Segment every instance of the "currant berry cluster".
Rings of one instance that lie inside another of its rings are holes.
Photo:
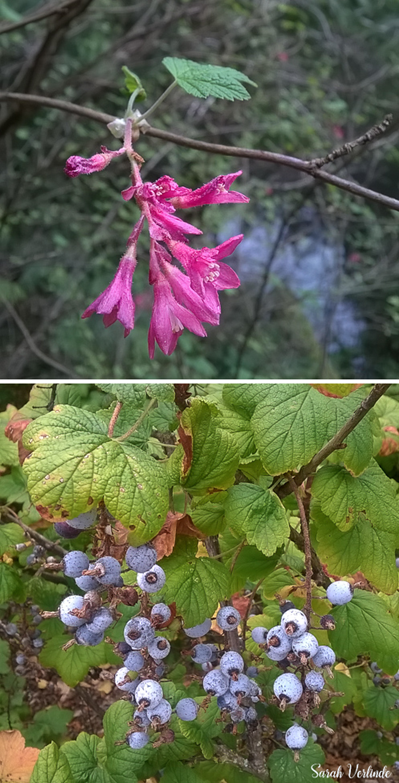
[[[292,668],[292,672],[286,671],[276,678],[273,686],[274,694],[280,708],[283,712],[287,705],[294,706],[294,713],[299,719],[308,720],[312,710],[320,705],[320,694],[325,686],[325,673],[332,677],[331,668],[335,662],[335,654],[331,648],[325,645],[319,645],[315,636],[309,632],[309,622],[307,616],[289,600],[280,606],[282,613],[281,624],[268,629],[262,626],[255,626],[252,631],[252,638],[265,652],[267,657],[285,670]],[[295,757],[306,746],[309,738],[309,731],[300,723],[296,722],[285,732],[285,741],[288,747],[295,751]],[[333,605],[342,605],[350,601],[353,595],[353,586],[344,581],[331,583],[327,589],[327,598]],[[335,620],[331,614],[320,617],[320,628],[331,630],[335,629]],[[329,731],[322,714],[317,714],[312,717],[314,725]]]

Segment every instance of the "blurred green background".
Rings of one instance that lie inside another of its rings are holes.
[[[205,232],[201,243],[211,246],[242,230],[246,238],[230,260],[243,282],[239,290],[222,293],[221,327],[209,327],[205,340],[184,332],[173,357],[166,357],[158,350],[152,363],[147,354],[147,335],[153,295],[148,285],[148,244],[142,241],[134,283],[136,327],[125,341],[119,323],[105,330],[99,315],[83,321],[79,316],[111,280],[138,212],[133,202],[124,203],[119,192],[129,184],[126,159],[117,159],[101,174],[69,180],[62,171],[68,155],[93,155],[102,144],[118,148],[104,125],[51,109],[0,103],[1,186],[0,317],[0,378],[25,378],[393,378],[399,376],[399,214],[319,183],[293,170],[249,160],[209,155],[142,135],[135,148],[147,160],[141,173],[149,181],[168,173],[182,185],[194,188],[220,173],[244,170],[234,186],[252,198],[249,205],[220,205],[187,211],[183,214]],[[121,68],[125,63],[141,77],[149,98],[139,107],[144,112],[171,81],[160,60],[169,55],[238,68],[259,84],[250,101],[232,103],[215,99],[199,100],[176,89],[151,120],[154,126],[214,142],[272,150],[306,158],[316,157],[360,135],[391,111],[395,116],[386,134],[328,167],[342,176],[397,198],[399,173],[397,76],[399,69],[399,21],[397,0],[298,0],[287,5],[269,0],[147,0],[143,1],[75,0],[71,11],[1,35],[1,89],[62,98],[121,117],[126,106]],[[30,0],[0,1],[0,15],[3,25],[42,7]]]

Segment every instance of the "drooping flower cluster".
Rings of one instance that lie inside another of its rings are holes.
[[[229,188],[242,171],[219,176],[195,190],[180,186],[166,174],[153,183],[143,182],[140,173],[141,158],[133,150],[131,144],[131,121],[127,119],[124,146],[114,152],[102,147],[101,152],[87,159],[72,155],[66,162],[65,173],[71,177],[103,170],[114,157],[126,154],[130,160],[132,185],[122,192],[123,199],[127,201],[133,198],[142,213],[127,242],[127,249],[121,259],[116,273],[110,284],[83,313],[82,318],[90,317],[95,312],[101,314],[106,328],[118,320],[123,324],[125,338],[134,327],[135,308],[131,290],[133,276],[137,263],[137,244],[145,219],[148,225],[150,240],[149,281],[155,293],[148,338],[150,359],[154,357],[155,341],[164,354],[170,355],[176,347],[178,339],[185,327],[198,336],[207,336],[202,322],[218,325],[220,319],[221,309],[218,292],[230,288],[236,288],[241,284],[238,276],[222,259],[231,254],[243,238],[242,234],[233,237],[214,248],[192,249],[185,235],[202,233],[198,228],[184,221],[175,214],[176,210],[206,205],[249,201],[248,197]],[[173,261],[178,260],[181,269]]]

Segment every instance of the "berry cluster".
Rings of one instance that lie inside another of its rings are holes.
[[[281,624],[268,629],[262,626],[253,627],[252,638],[265,652],[267,657],[284,669],[293,668],[293,672],[286,671],[275,679],[273,688],[275,697],[282,711],[287,705],[294,706],[294,712],[298,718],[307,720],[313,708],[318,707],[320,703],[319,693],[325,688],[324,673],[332,677],[331,667],[335,662],[335,654],[330,647],[318,644],[316,637],[309,630],[308,617],[291,602],[287,600],[280,608],[282,612]],[[285,742],[296,754],[307,745],[309,734],[304,726],[296,722],[285,732]],[[327,589],[327,597],[333,605],[342,605],[350,601],[353,595],[353,587],[345,581],[331,583]],[[320,620],[320,628],[332,630],[336,627],[333,615],[324,615]],[[314,724],[329,731],[322,715],[318,714],[312,718]]]

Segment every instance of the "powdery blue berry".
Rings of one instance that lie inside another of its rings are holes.
[[[209,631],[211,627],[211,619],[207,618],[202,623],[192,627],[183,629],[185,634],[191,638],[198,638],[206,635]]]
[[[224,653],[220,661],[220,668],[222,673],[230,677],[234,675],[240,674],[244,669],[244,661],[241,655],[236,652],[232,651]]]
[[[124,632],[125,641],[135,650],[139,650],[151,643],[156,635],[150,622],[147,618],[135,617],[128,621],[125,627]]]
[[[168,605],[161,603],[157,603],[159,604],[154,604],[151,610],[151,616],[150,614],[152,624],[156,627],[156,626],[161,625],[169,621],[171,615],[171,611]]]
[[[320,668],[332,666],[335,662],[336,658],[334,651],[329,647],[325,645],[320,645],[316,653],[313,657],[313,661],[314,665]]]
[[[149,727],[151,723],[147,715],[147,711],[145,710],[141,710],[143,711],[136,710],[134,713],[133,718],[137,725],[144,729]]]
[[[305,614],[301,610],[295,609],[289,609],[281,616],[281,626],[285,633],[292,639],[297,638],[305,633],[308,629],[308,622]]]
[[[268,631],[268,629],[262,626],[257,626],[252,629],[251,636],[254,642],[258,644],[265,644],[266,642],[267,635]]]
[[[121,568],[120,563],[114,558],[110,556],[105,556],[98,559],[93,565],[92,569],[99,572],[91,574],[103,585],[114,585],[119,581]]]
[[[85,553],[78,550],[69,552],[63,557],[62,564],[63,571],[66,576],[76,578],[81,576],[83,571],[89,568],[89,559]]]
[[[275,680],[273,687],[274,693],[281,703],[283,700],[285,703],[292,704],[298,702],[302,695],[303,689],[300,681],[293,673],[284,673]]]
[[[247,707],[245,711],[245,720],[247,723],[256,721],[257,719],[257,713],[255,708],[253,707]]]
[[[115,679],[114,677],[115,684],[120,690],[129,692],[134,693],[137,688],[130,676],[129,670],[126,666],[122,666],[115,674]]]
[[[305,687],[309,690],[316,692],[320,692],[324,687],[324,680],[323,676],[319,673],[314,671],[311,671],[306,674],[305,681]]]
[[[75,640],[79,645],[86,646],[96,646],[101,643],[104,639],[104,632],[98,632],[94,633],[89,629],[88,625],[84,624],[77,628],[75,634]]]
[[[59,607],[59,616],[61,621],[68,627],[76,628],[86,623],[86,620],[70,613],[75,609],[81,610],[83,606],[84,600],[82,596],[71,595],[73,596],[67,596],[61,603]]]
[[[160,703],[163,698],[163,693],[162,688],[159,683],[154,680],[147,679],[142,681],[136,689],[135,694],[135,699],[138,705],[147,709],[155,707]]]
[[[57,535],[67,539],[73,539],[80,535],[80,531],[70,525],[66,522],[62,521],[60,522],[54,523],[54,530],[56,531]]]
[[[354,589],[352,585],[345,581],[337,581],[329,585],[326,592],[328,600],[334,605],[343,605],[349,602],[353,598]]]
[[[156,637],[148,646],[148,652],[151,657],[156,660],[160,660],[164,658],[169,654],[170,650],[170,643],[166,638],[162,637]]]
[[[223,695],[217,697],[217,705],[220,710],[226,710],[230,711],[235,709],[238,705],[237,697],[233,695],[229,690]]]
[[[235,630],[238,626],[241,621],[241,616],[238,610],[231,606],[225,606],[220,608],[218,612],[216,617],[216,621],[220,628],[225,631]]]
[[[306,663],[306,659],[313,658],[317,651],[319,646],[316,638],[313,634],[309,633],[305,633],[298,638],[295,638],[292,643],[292,650],[297,654],[300,659],[302,663]]]
[[[193,647],[192,653],[192,659],[195,663],[200,664],[205,664],[211,661],[212,655],[213,654],[211,646],[206,644],[198,644]]]
[[[199,705],[191,698],[182,698],[177,704],[175,710],[177,715],[180,720],[185,721],[190,721],[194,720],[197,716]]]
[[[90,511],[82,513],[75,518],[66,520],[67,524],[71,527],[79,530],[83,530],[87,529],[92,526],[97,516],[97,509],[93,507]]]
[[[164,571],[159,565],[154,565],[151,569],[143,573],[137,573],[137,583],[142,590],[149,593],[156,593],[164,587],[166,580],[166,576]]]
[[[149,708],[148,707],[146,711],[148,719],[154,724],[162,725],[166,723],[170,720],[172,713],[172,708],[169,702],[163,698],[155,707]]]
[[[309,736],[307,731],[301,726],[295,724],[286,731],[285,740],[287,745],[290,749],[297,750],[303,749],[306,745],[308,741]]]
[[[92,617],[90,623],[87,623],[87,628],[94,633],[98,633],[103,632],[113,623],[114,619],[109,609],[105,607],[101,607],[101,608],[97,610]]]
[[[271,660],[277,662],[284,660],[287,656],[287,655],[291,650],[291,643],[289,647],[285,644],[278,647],[270,647],[266,652],[266,656]]]
[[[257,667],[253,666],[249,666],[246,671],[247,676],[251,678],[254,677],[258,676],[259,672]]]
[[[78,588],[86,592],[90,590],[98,590],[103,588],[96,578],[89,576],[80,576],[75,578],[75,582]]]
[[[138,547],[134,547],[130,546],[127,551],[125,557],[127,566],[134,571],[143,573],[151,569],[156,564],[157,558],[157,553],[154,547],[150,544],[145,544]]]
[[[244,720],[245,720],[246,714],[245,709],[238,705],[235,709],[230,712],[230,719],[231,719],[233,723],[238,723]]]
[[[284,630],[281,625],[273,627],[269,630],[266,638],[267,648],[273,647],[277,649],[283,646],[283,647],[289,645],[289,649],[291,649],[291,640],[286,634]]]
[[[140,749],[146,746],[149,741],[149,737],[147,733],[143,732],[134,732],[128,736],[128,743],[131,749]]]
[[[224,675],[222,671],[216,669],[206,674],[203,680],[203,687],[206,692],[211,695],[221,696],[225,694],[229,688],[229,681],[228,677]]]
[[[251,684],[249,679],[246,675],[241,673],[234,680],[230,682],[229,688],[231,693],[236,697],[245,697],[249,695],[251,690]]]
[[[124,660],[124,666],[130,671],[139,672],[143,667],[145,662],[143,656],[140,652],[136,651],[130,651]]]

